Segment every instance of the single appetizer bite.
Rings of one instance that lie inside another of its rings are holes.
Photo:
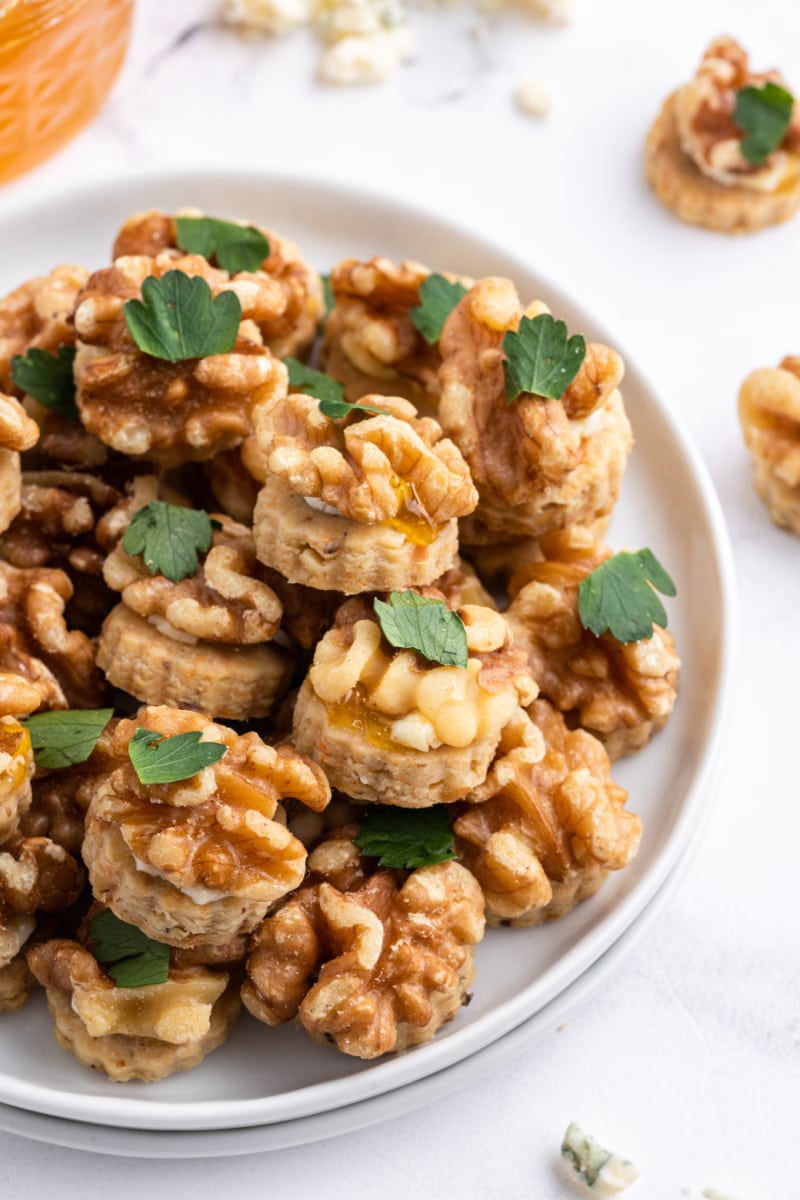
[[[628,793],[611,780],[609,757],[599,740],[582,730],[569,731],[562,715],[545,700],[538,700],[504,729],[499,752],[485,782],[468,797],[469,805],[458,806],[454,827],[458,857],[477,879],[484,891],[488,923],[528,926],[561,916],[597,891],[609,871],[623,869],[637,852],[641,834],[640,819],[624,808]]]
[[[778,368],[761,368],[752,372],[743,383],[739,395],[739,418],[745,442],[752,458],[754,487],[775,523],[800,535],[800,356],[789,356],[784,359]]]
[[[505,614],[518,645],[525,648],[542,696],[564,713],[571,727],[580,726],[600,738],[612,760],[641,749],[669,718],[676,700],[680,663],[672,635],[666,628],[666,613],[653,588],[674,596],[675,586],[650,550],[615,555],[588,530],[578,526],[541,538],[542,562],[532,562],[518,570],[511,584],[513,599]]]
[[[245,313],[254,323],[265,346],[278,358],[303,352],[311,345],[323,314],[323,296],[320,276],[303,259],[300,251],[294,243],[270,230],[238,221],[229,221],[206,217],[199,209],[186,208],[173,217],[156,210],[133,215],[121,227],[114,242],[113,258],[136,256],[156,257],[167,251],[201,255],[216,267],[230,273]]]
[[[475,878],[456,861],[443,861],[409,871],[380,869],[374,859],[364,859],[357,846],[358,826],[345,826],[318,845],[309,856],[310,877],[306,886],[272,912],[254,935],[242,997],[250,1013],[270,1026],[296,1020],[317,1041],[334,1043],[340,1051],[366,1060],[428,1041],[461,1008],[474,975],[472,947],[482,939],[484,928],[483,898]]]
[[[98,643],[98,662],[110,682],[149,704],[166,704],[197,709],[222,718],[243,720],[267,715],[291,679],[293,657],[283,648],[269,644],[281,626],[282,607],[256,559],[252,532],[229,518],[154,500],[134,513],[125,534],[105,561],[102,573],[107,584],[122,599],[105,620]]]
[[[530,703],[537,693],[523,650],[516,646],[503,616],[488,608],[468,604],[453,612],[440,594],[429,588],[424,595],[413,591],[391,594],[387,603],[376,599],[373,612],[364,601],[352,601],[340,610],[334,627],[318,644],[312,666],[300,690],[294,712],[294,741],[298,748],[321,765],[334,788],[357,800],[417,809],[462,798],[484,780],[504,728],[520,706]]]
[[[0,390],[18,395],[28,389],[23,385],[16,386],[12,372],[12,360],[19,355],[24,355],[31,349],[55,354],[61,345],[72,345],[76,338],[69,321],[77,294],[88,278],[88,271],[81,267],[64,265],[53,269],[48,276],[31,279],[0,300]]]
[[[108,446],[133,458],[145,458],[167,466],[203,460],[238,444],[252,433],[254,411],[267,400],[285,395],[287,371],[263,344],[253,316],[257,313],[262,286],[215,267],[200,255],[166,251],[155,257],[140,256],[117,259],[114,266],[94,273],[78,297],[74,319],[79,342],[74,365],[77,407],[84,427]]]
[[[443,316],[465,290],[463,284],[430,273],[426,267],[408,260],[398,264],[381,256],[365,262],[350,258],[336,265],[329,275],[334,304],[325,322],[321,359],[324,369],[343,384],[347,401],[356,401],[369,394],[384,392],[404,397],[434,416],[439,394],[438,368],[441,362],[437,346]]]
[[[432,418],[418,418],[412,404],[398,397],[368,396],[357,406],[334,400],[331,411],[341,418],[326,415],[326,402],[305,394],[294,394],[259,411],[256,436],[271,471],[255,505],[254,528],[258,558],[292,582],[351,595],[366,591],[428,585],[452,565],[458,546],[458,518],[472,511],[478,498],[465,459]]]
[[[20,451],[28,450],[35,445],[39,436],[39,429],[35,422],[29,418],[17,400],[0,392],[0,534],[8,528],[19,512],[22,504],[21,485]]]
[[[83,935],[87,944],[60,938],[43,942],[28,951],[28,964],[37,981],[45,988],[58,1044],[85,1066],[102,1071],[115,1081],[141,1080],[149,1083],[195,1066],[224,1042],[240,1010],[238,992],[227,971],[199,964],[177,964],[168,947],[151,940],[134,927],[120,921],[108,910],[96,912]]]
[[[586,344],[580,334],[567,338],[566,326],[550,316],[543,304],[536,302],[523,313],[514,285],[507,279],[487,278],[475,283],[446,319],[439,344],[442,357],[439,419],[444,430],[458,446],[467,461],[479,493],[475,534],[479,543],[486,540],[485,531],[492,531],[504,541],[535,537],[573,523],[607,517],[616,503],[627,458],[632,446],[632,435],[618,386],[625,370],[620,355],[600,344]],[[471,524],[463,524],[461,541],[469,542]]]
[[[749,69],[747,52],[730,37],[720,37],[710,44],[693,79],[668,97],[649,133],[644,157],[647,181],[660,201],[685,222],[729,234],[749,233],[790,218],[800,206],[800,112],[779,71],[756,74]]]
[[[272,749],[253,732],[240,736],[198,714],[166,707],[144,707],[134,719],[120,721],[112,735],[113,748],[122,765],[96,779],[87,815],[83,854],[96,899],[158,941],[179,947],[223,944],[258,925],[270,905],[303,882],[306,856],[304,846],[287,830],[280,801],[290,796],[315,809],[323,809],[331,793],[321,770],[287,745]]]
[[[30,734],[13,716],[0,716],[0,847],[17,832],[20,820],[29,809],[32,801],[31,779],[34,772],[34,760]]]
[[[0,710],[19,716],[38,708],[95,707],[105,697],[106,685],[95,663],[95,646],[86,633],[68,628],[64,613],[66,605],[73,595],[73,588],[67,575],[59,569],[40,568],[18,569],[0,560]]]

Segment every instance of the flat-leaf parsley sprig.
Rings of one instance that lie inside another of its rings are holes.
[[[753,166],[760,167],[780,145],[787,133],[791,122],[795,100],[791,93],[774,82],[766,82],[762,87],[748,86],[737,90],[733,118],[735,123],[743,132],[740,146],[743,157]]]
[[[326,373],[311,367],[288,355],[283,361],[288,371],[290,389],[318,400],[320,411],[332,420],[348,416],[354,412],[362,412],[374,415],[387,415],[385,410],[359,402],[349,402],[344,399],[344,389],[342,384]]]
[[[215,258],[218,266],[231,273],[243,272],[256,273],[270,254],[270,243],[264,234],[255,226],[245,225],[214,218],[180,216],[175,219],[178,247],[188,253],[197,254],[209,260]]]
[[[511,404],[523,393],[556,400],[560,399],[578,373],[586,355],[586,341],[580,333],[568,338],[566,323],[545,312],[533,318],[522,317],[517,331],[508,330],[503,337],[502,348],[506,357],[503,363],[507,404]]]
[[[135,731],[128,746],[129,759],[140,782],[145,785],[154,785],[178,782],[192,777],[207,767],[216,764],[226,753],[228,748],[225,744],[209,741],[201,741],[202,732],[195,730],[168,737],[159,732],[138,727]]]
[[[55,710],[32,715],[22,722],[29,732],[37,766],[44,769],[61,769],[85,762],[93,752],[104,729],[113,715],[113,708],[92,710]]]
[[[75,400],[76,389],[73,374],[73,366],[76,352],[76,348],[62,343],[55,354],[40,348],[29,349],[24,355],[13,355],[11,362],[11,373],[14,383],[26,393],[45,407],[73,421],[79,421],[79,415]]]
[[[103,910],[90,920],[91,952],[96,960],[107,967],[109,975],[119,987],[133,988],[160,984],[167,981],[169,973],[170,947],[150,938],[136,927],[120,920],[111,910]]]
[[[667,596],[677,595],[675,583],[650,549],[646,548],[635,552],[621,552],[606,560],[581,582],[579,589],[579,616],[584,627],[598,636],[608,631],[620,643],[632,643],[652,636],[654,624],[667,628],[667,613],[654,588]]]
[[[214,298],[208,283],[199,276],[190,276],[178,270],[171,270],[160,278],[149,275],[142,284],[142,300],[132,299],[125,303],[123,310],[128,329],[138,348],[148,355],[171,362],[229,353],[235,344],[241,318],[241,303],[233,291],[223,291]]]
[[[129,555],[141,555],[145,565],[152,574],[160,573],[175,583],[194,574],[199,564],[199,553],[206,553],[211,545],[214,523],[205,511],[186,508],[159,501],[153,501],[135,513],[122,540],[122,547]]]
[[[378,858],[379,866],[412,870],[456,858],[451,817],[445,806],[437,805],[424,809],[407,809],[380,805],[370,807],[360,819],[361,829],[354,842],[364,856]]]
[[[425,597],[413,589],[401,592],[391,591],[388,603],[379,599],[374,599],[374,609],[383,633],[389,643],[396,648],[412,649],[428,660],[444,666],[466,668],[468,661],[466,629],[460,617],[440,600]]]
[[[450,314],[466,293],[467,289],[463,284],[451,281],[441,274],[431,274],[420,286],[419,292],[420,304],[410,309],[410,320],[425,341],[432,345],[439,341],[445,321]]]

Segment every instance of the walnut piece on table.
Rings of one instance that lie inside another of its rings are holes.
[[[800,356],[787,356],[777,368],[760,368],[750,373],[740,389],[738,406],[740,422],[745,441],[753,461],[753,485],[776,524],[800,536]]]
[[[474,518],[506,539],[538,537],[549,530],[608,515],[615,505],[633,437],[618,388],[625,369],[619,354],[599,343],[589,343],[581,369],[559,401],[524,393],[508,405],[505,387],[502,344],[506,331],[516,330],[523,315],[534,317],[548,311],[539,301],[523,311],[512,282],[501,278],[486,278],[477,282],[446,319],[439,345],[442,357],[439,419],[445,432],[456,443],[468,463],[480,497]]]
[[[420,808],[461,798],[484,779],[505,725],[520,705],[530,703],[537,693],[522,650],[515,646],[505,618],[492,609],[466,604],[458,612],[466,627],[468,655],[467,668],[439,666],[409,650],[394,650],[383,638],[379,625],[367,606],[356,599],[341,609],[335,627],[318,644],[310,671],[300,690],[294,714],[294,744],[323,767],[333,787],[356,800]],[[442,601],[443,595],[428,588],[425,593]]]
[[[785,136],[762,164],[752,164],[742,150],[744,133],[734,119],[739,90],[748,87],[762,88],[768,82],[787,88],[780,72],[755,73],[750,68],[746,51],[732,38],[723,36],[714,40],[707,49],[694,77],[668,97],[648,134],[645,156],[645,174],[657,198],[683,221],[728,234],[747,233],[790,218],[800,205],[800,112],[795,104]]]
[[[544,560],[525,564],[516,573],[511,584],[513,599],[505,614],[518,644],[526,650],[533,675],[542,695],[568,716],[568,721],[589,731],[603,742],[612,760],[641,749],[666,723],[674,707],[678,689],[680,662],[671,632],[655,625],[651,637],[625,644],[617,641],[609,631],[598,637],[582,626],[578,607],[579,587],[583,579],[611,555],[611,551],[588,530],[578,526],[544,536],[539,543]]]
[[[76,296],[88,278],[88,271],[79,266],[63,265],[55,268],[46,276],[31,279],[0,300],[0,389],[17,395],[21,394],[11,378],[11,361],[14,356],[24,354],[33,347],[55,353],[61,344],[74,344],[75,336],[70,320]]]
[[[239,1012],[239,1000],[226,972],[199,965],[170,966],[168,979],[163,983],[132,988],[118,986],[87,949],[74,940],[55,939],[38,944],[28,952],[28,964],[38,982],[46,988],[48,1004],[55,1021],[56,1041],[86,1066],[103,1071],[116,1081],[154,1081],[198,1065],[207,1054],[224,1042]]]
[[[22,716],[36,708],[97,708],[107,692],[105,682],[96,667],[94,643],[83,632],[69,629],[64,618],[65,606],[74,593],[67,574],[58,569],[42,568],[20,569],[0,561],[0,711]],[[37,695],[39,703],[30,703]]]
[[[301,354],[312,344],[323,313],[322,286],[320,276],[304,260],[298,247],[291,241],[264,227],[259,227],[269,243],[270,252],[257,272],[238,272],[231,278],[242,305],[243,314],[254,322],[262,340],[277,359]],[[146,256],[156,257],[166,251],[177,251],[175,217],[154,210],[132,215],[117,233],[113,248],[113,257]],[[186,217],[203,217],[201,210],[185,208],[175,215]],[[232,222],[246,225],[250,222]]]
[[[241,736],[197,713],[165,707],[143,707],[134,719],[120,721],[113,732],[112,748],[123,763],[112,772],[97,777],[87,815],[83,853],[96,899],[112,908],[120,919],[136,925],[155,939],[180,947],[221,944],[256,926],[270,905],[300,884],[305,873],[306,851],[286,827],[281,801],[291,796],[318,811],[330,800],[330,788],[321,770],[287,745],[267,747],[253,731]],[[182,782],[146,786],[140,782],[127,756],[127,748],[137,726],[168,736],[199,730],[203,740],[224,744],[228,750],[220,761]]]
[[[457,1012],[474,977],[472,947],[480,941],[484,931],[483,900],[476,879],[458,863],[450,861],[404,873],[366,869],[352,841],[359,827],[345,826],[323,842],[309,855],[310,883],[271,913],[254,936],[242,996],[248,1011],[268,1025],[280,1025],[295,1018],[317,1041],[332,1042],[344,1053],[369,1059],[427,1041]]]
[[[489,924],[533,925],[562,916],[597,890],[610,870],[625,868],[637,851],[641,833],[640,819],[623,808],[628,794],[611,779],[609,757],[598,739],[581,730],[569,731],[561,714],[545,700],[538,700],[504,729],[501,748],[485,782],[468,797],[469,805],[462,806],[454,824],[459,860],[476,876],[485,894]]]
[[[352,257],[344,260],[331,269],[330,283],[335,303],[325,322],[321,361],[325,370],[344,385],[346,398],[352,402],[372,393],[386,392],[404,397],[423,408],[435,406],[439,393],[438,370],[441,361],[437,346],[428,344],[411,320],[411,310],[420,304],[420,287],[430,274],[427,267],[412,261],[394,262],[386,257],[375,257],[364,263]]]
[[[74,318],[79,342],[75,362],[76,400],[84,427],[107,445],[133,458],[146,458],[167,466],[203,460],[240,443],[252,433],[254,411],[263,403],[286,394],[287,369],[261,344],[260,334],[250,318],[250,304],[258,308],[257,294],[243,307],[242,320],[235,345],[230,352],[172,363],[152,357],[138,350],[128,330],[123,311],[126,301],[140,296],[142,283],[150,276],[160,278],[172,269],[206,280],[214,296],[231,289],[243,300],[237,278],[210,266],[204,258],[166,250],[154,258],[145,256],[118,258],[113,267],[94,272],[78,298]]]

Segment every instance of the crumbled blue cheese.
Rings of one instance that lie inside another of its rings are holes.
[[[570,1178],[581,1185],[595,1197],[613,1197],[621,1193],[637,1180],[639,1172],[632,1162],[601,1147],[597,1141],[573,1121],[567,1128],[561,1147],[561,1157],[570,1170]]]

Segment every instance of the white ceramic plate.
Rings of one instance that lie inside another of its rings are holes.
[[[105,1125],[154,1130],[229,1129],[295,1120],[371,1099],[443,1070],[484,1048],[542,1010],[600,958],[637,918],[687,850],[707,804],[710,771],[717,751],[730,683],[734,587],[728,540],[720,510],[705,469],[684,434],[612,335],[527,265],[481,239],[440,220],[374,196],[326,185],[257,175],[183,174],[179,176],[135,177],[4,214],[0,223],[0,293],[64,260],[97,267],[107,262],[114,231],[127,214],[150,207],[198,206],[217,216],[240,216],[267,224],[297,241],[310,261],[323,270],[345,255],[407,257],[470,275],[501,274],[514,278],[523,298],[543,297],[570,328],[620,348],[629,363],[624,393],[637,441],[609,539],[615,547],[651,545],[677,581],[680,595],[670,603],[670,623],[685,665],[679,702],[669,725],[643,753],[618,765],[614,774],[630,792],[630,807],[642,816],[646,833],[633,866],[609,880],[599,894],[566,918],[535,930],[491,930],[477,952],[477,978],[472,1002],[433,1041],[404,1055],[367,1064],[314,1044],[295,1028],[271,1030],[244,1016],[226,1045],[193,1071],[155,1084],[115,1084],[82,1068],[53,1042],[42,996],[0,1023],[0,1102],[41,1113]]]
[[[682,877],[687,859],[684,855],[651,901],[609,950],[555,998],[513,1030],[456,1064],[383,1094],[336,1109],[267,1125],[193,1132],[121,1128],[53,1117],[0,1104],[0,1131],[59,1146],[97,1153],[139,1158],[189,1159],[233,1156],[288,1148],[345,1134],[397,1117],[439,1100],[527,1051],[533,1044],[551,1034],[594,995],[650,929]]]

